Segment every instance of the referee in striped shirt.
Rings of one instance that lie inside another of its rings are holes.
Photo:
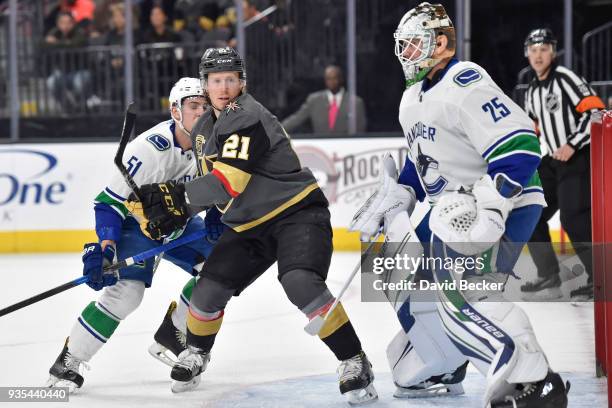
[[[529,34],[525,42],[525,55],[536,75],[526,91],[525,109],[535,123],[541,141],[543,156],[539,170],[547,205],[528,245],[538,272],[536,280],[527,283],[521,287],[526,297],[541,300],[561,298],[559,266],[551,241],[547,222],[559,209],[561,222],[588,274],[588,284],[572,292],[572,300],[587,300],[593,298],[592,279],[590,167],[590,119],[592,111],[604,108],[604,104],[585,80],[567,68],[560,66],[555,62],[556,40],[550,29],[536,29]]]

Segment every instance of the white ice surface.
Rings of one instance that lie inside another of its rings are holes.
[[[170,391],[169,368],[150,357],[147,349],[170,301],[176,299],[188,275],[167,262],[163,262],[139,309],[121,324],[111,339],[90,363],[91,370],[85,372],[85,383],[79,394],[71,397],[69,403],[46,403],[41,406],[101,408],[126,407],[347,407],[338,393],[334,372],[338,364],[329,350],[315,337],[308,336],[302,329],[307,320],[286,298],[272,268],[239,297],[232,300],[227,308],[222,329],[217,337],[210,364],[198,390],[174,396]],[[45,384],[48,370],[60,351],[73,323],[86,304],[98,295],[84,285],[0,318],[0,386],[35,386]],[[593,304],[576,307],[568,303],[523,303],[552,367],[573,383],[570,395],[570,407],[605,407],[605,380],[594,378]],[[484,384],[481,376],[471,367],[465,382],[466,395],[462,397],[404,401],[392,398],[392,387],[384,349],[399,327],[388,303],[360,303],[359,279],[355,279],[343,302],[377,374],[376,384],[381,398],[374,406],[405,407],[479,407]],[[6,306],[80,276],[80,256],[76,254],[56,255],[0,255],[0,308]],[[357,253],[335,253],[328,280],[331,290],[336,293],[359,258]],[[34,404],[20,403],[12,405],[23,407]]]

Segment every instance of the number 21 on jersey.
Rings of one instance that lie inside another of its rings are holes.
[[[222,157],[227,158],[236,158],[244,160],[248,160],[249,156],[248,152],[250,141],[250,137],[244,136],[240,136],[237,134],[233,134],[227,138],[223,146],[222,153]]]

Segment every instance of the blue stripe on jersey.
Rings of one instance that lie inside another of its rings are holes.
[[[110,205],[103,203],[96,203],[94,207],[96,226],[96,232],[99,240],[112,240],[118,243],[120,236],[123,223],[123,219],[121,217]]]
[[[519,153],[515,153],[489,163],[487,172],[493,179],[497,173],[503,173],[512,180],[518,183],[522,186],[525,187],[537,169],[541,159],[537,156],[531,154]]]
[[[408,159],[406,159],[405,165],[398,179],[398,183],[412,187],[415,191],[416,197],[419,201],[423,201],[426,195],[421,184],[416,168],[412,162]]]
[[[441,321],[445,329],[445,331],[450,340],[454,343],[465,356],[469,356],[477,358],[489,364],[492,362],[488,354],[477,345],[471,345],[466,343],[459,335],[449,328],[443,317]],[[449,318],[461,328],[469,333],[470,336],[475,336],[475,338],[481,341],[484,340],[483,345],[491,350],[493,356],[497,353],[487,340],[481,338],[473,333],[462,323],[457,320],[447,309],[443,307],[443,310]]]
[[[523,193],[521,194],[534,193],[543,193],[543,188],[541,187],[534,186],[527,188],[523,189]]]
[[[519,129],[512,132],[501,137],[495,141],[493,145],[492,145],[487,149],[485,151],[482,155],[482,157],[486,159],[486,158],[495,148],[501,144],[519,133],[523,134],[525,133],[532,134],[536,136],[535,132],[531,129]]]
[[[122,197],[111,190],[110,188],[106,187],[105,190],[105,192],[115,199],[121,202],[127,201],[126,200],[126,198]]]

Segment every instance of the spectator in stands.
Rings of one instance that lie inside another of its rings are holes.
[[[167,46],[157,46],[139,50],[139,68],[145,72],[149,70],[150,77],[141,82],[143,96],[140,101],[144,106],[148,106],[153,109],[167,110],[167,98],[160,96],[156,89],[166,89],[172,86],[177,77],[187,73],[179,72],[178,62],[184,58],[184,51],[183,47]],[[142,32],[141,43],[176,43],[180,42],[180,36],[167,24],[168,18],[161,6],[154,5],[151,10],[150,19],[151,27]]]
[[[125,40],[125,30],[126,26],[125,15],[125,7],[124,3],[118,3],[110,6],[111,18],[109,23],[110,29],[106,34],[102,42],[103,45],[123,45]],[[123,50],[118,50],[114,51],[111,51],[110,65],[115,69],[122,69],[124,61]],[[134,42],[137,43],[138,39],[135,32]]]
[[[58,16],[62,12],[71,14],[78,26],[83,29],[88,29],[89,25],[93,21],[96,5],[93,0],[58,0],[57,4],[45,18],[45,29],[47,29],[55,24]]]
[[[84,68],[84,61],[75,58],[66,51],[57,50],[86,46],[87,38],[83,30],[76,26],[75,18],[68,12],[61,12],[57,14],[56,25],[46,36],[43,47],[50,52],[45,53],[46,63],[51,69],[51,73],[47,78],[47,86],[59,109],[65,111],[73,111],[80,106],[85,106],[82,102],[86,99],[91,81],[91,73]],[[71,63],[67,64],[69,59]]]
[[[144,30],[141,39],[141,43],[172,43],[179,42],[180,38],[173,29],[167,24],[168,18],[163,8],[159,6],[155,6],[151,9],[150,20],[151,27]]]
[[[83,28],[87,28],[93,20],[96,5],[93,0],[63,0],[61,3],[60,8],[62,11],[66,11],[70,12],[74,19],[77,25]]]
[[[168,21],[173,22],[175,17],[174,14],[176,0],[139,0],[131,2],[134,3],[138,3],[139,12],[138,14],[139,20],[139,25],[144,32],[151,26],[150,16],[153,8],[157,7],[161,7]],[[189,0],[187,1],[200,2],[205,0]]]
[[[126,25],[125,14],[125,4],[121,2],[108,5],[110,16],[105,25],[108,27],[108,31],[96,38],[90,39],[90,44],[118,47],[110,47],[109,51],[90,54],[93,60],[94,74],[94,83],[98,90],[103,90],[103,93],[96,92],[88,102],[90,106],[121,104],[123,99],[124,59],[124,51],[123,47],[125,40]],[[134,43],[138,42],[138,32],[134,28]],[[134,24],[136,24],[136,19],[134,18]]]
[[[111,9],[114,4],[123,4],[123,2],[119,0],[97,0],[97,5],[94,14],[89,34],[90,38],[90,45],[101,45],[105,39],[105,35],[109,32],[112,27],[112,13]]]
[[[348,134],[348,97],[343,86],[343,74],[340,67],[333,65],[325,67],[324,78],[326,89],[310,94],[299,110],[284,120],[282,124],[288,132],[299,130],[304,123],[309,122],[314,133],[322,133]],[[366,116],[364,102],[358,95],[356,98],[356,111],[357,121],[356,132],[366,132]]]

